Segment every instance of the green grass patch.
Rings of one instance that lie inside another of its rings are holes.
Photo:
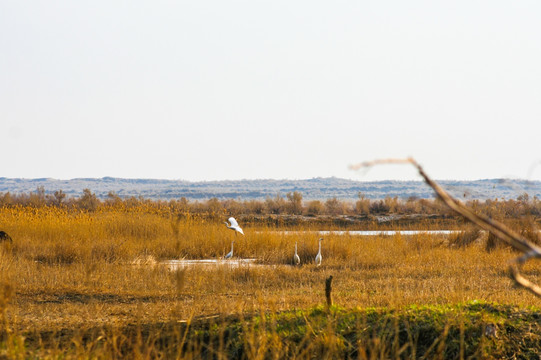
[[[65,329],[61,331],[17,334],[3,331],[0,344],[0,356],[17,357],[76,357],[82,354],[86,357],[125,358],[151,357],[166,358],[238,358],[253,359],[276,358],[364,358],[369,359],[392,358],[441,358],[452,359],[475,358],[509,358],[538,359],[541,355],[541,310],[534,308],[520,308],[516,306],[474,301],[461,304],[440,306],[426,306],[414,305],[403,308],[365,308],[319,307],[275,313],[264,312],[257,314],[209,318],[189,321],[131,325],[119,327],[112,326],[84,329]]]

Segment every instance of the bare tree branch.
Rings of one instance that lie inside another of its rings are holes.
[[[536,295],[541,297],[541,287],[533,283],[527,279],[521,274],[520,270],[523,264],[529,259],[541,257],[541,249],[522,236],[501,223],[481,214],[477,214],[467,207],[460,201],[454,198],[450,195],[425,173],[421,166],[412,158],[404,159],[383,159],[351,165],[349,169],[356,170],[382,164],[410,164],[416,167],[419,173],[427,184],[434,190],[438,198],[453,211],[466,218],[483,229],[491,233],[499,239],[507,243],[525,254],[511,261],[509,269],[511,278],[519,285],[530,291]]]

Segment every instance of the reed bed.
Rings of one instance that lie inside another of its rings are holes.
[[[410,311],[411,307],[431,307],[439,309],[465,304],[501,304],[527,310],[538,305],[538,299],[523,290],[517,290],[507,275],[505,263],[517,255],[510,248],[498,247],[488,253],[483,245],[469,240],[459,247],[460,239],[428,234],[363,237],[332,234],[325,236],[322,244],[323,264],[317,268],[314,264],[319,235],[303,232],[286,234],[277,232],[275,227],[253,225],[245,228],[243,237],[226,228],[221,218],[209,219],[134,208],[123,211],[69,211],[60,207],[0,207],[0,226],[13,237],[13,243],[0,244],[0,313],[2,324],[0,356],[29,357],[123,357],[144,358],[167,357],[236,357],[239,350],[246,359],[288,356],[303,358],[321,354],[357,357],[368,354],[374,358],[406,354],[415,357],[420,354],[437,354],[437,348],[417,347],[404,329],[385,333],[376,330],[351,348],[336,331],[341,317],[352,311],[357,317],[349,326],[366,327],[371,309],[386,313]],[[229,251],[231,240],[235,240],[235,258],[256,258],[259,266],[189,267],[172,271],[160,262],[165,260],[220,258]],[[331,274],[334,278],[333,295],[335,314],[329,318],[324,310],[324,282]],[[294,324],[300,321],[304,330],[291,330],[292,342],[284,341],[284,334],[273,327],[290,316]],[[533,281],[539,281],[541,273],[534,263],[523,269]],[[301,266],[291,265],[295,241],[298,245]],[[314,332],[322,336],[310,336],[306,326],[314,320]],[[272,331],[260,332],[260,321],[265,321]],[[233,344],[238,333],[243,333],[244,344]],[[192,328],[186,324],[206,324],[204,329]],[[393,346],[393,336],[406,336]],[[471,237],[464,225],[456,224],[465,230],[464,237]],[[442,325],[434,340],[447,329]],[[390,319],[391,329],[401,328]],[[480,354],[478,343],[472,353]],[[405,343],[408,349],[400,352]]]

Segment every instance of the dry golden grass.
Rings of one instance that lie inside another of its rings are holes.
[[[513,290],[502,265],[514,255],[504,248],[487,254],[482,247],[448,248],[442,236],[417,235],[413,236],[365,237],[342,235],[328,235],[323,242],[323,264],[320,268],[313,265],[319,234],[281,234],[266,228],[247,228],[245,237],[237,236],[220,222],[186,219],[177,222],[159,214],[117,212],[89,214],[85,213],[71,214],[53,208],[43,209],[2,210],[0,222],[14,239],[13,245],[5,246],[1,254],[0,270],[2,281],[11,285],[16,291],[9,311],[17,322],[26,323],[33,312],[57,314],[46,316],[48,328],[52,323],[69,324],[73,313],[106,313],[92,317],[94,321],[130,319],[138,310],[145,316],[177,319],[237,310],[245,304],[264,301],[279,309],[309,306],[322,302],[322,283],[331,273],[335,279],[335,303],[358,306],[401,306],[409,304],[450,303],[475,299],[515,303],[534,304],[535,300],[525,292]],[[170,271],[165,265],[153,264],[151,260],[218,258],[229,252],[231,239],[235,239],[235,258],[257,258],[259,263],[273,266],[231,268],[227,266],[207,269],[192,267],[178,271]],[[299,267],[290,266],[296,241],[303,266]],[[116,314],[115,306],[123,309]]]
[[[505,247],[487,253],[483,246],[449,247],[445,237],[423,234],[412,236],[363,237],[344,235],[327,235],[322,243],[323,263],[319,268],[314,265],[319,235],[312,233],[283,234],[267,227],[244,228],[246,237],[236,235],[219,220],[209,221],[187,216],[179,219],[166,213],[148,212],[143,209],[133,209],[129,211],[70,212],[57,208],[18,208],[0,208],[0,225],[13,239],[13,244],[0,244],[0,309],[4,328],[15,334],[107,326],[125,326],[137,323],[164,323],[216,316],[253,314],[262,311],[275,312],[313,307],[324,303],[324,280],[333,274],[333,300],[336,305],[351,308],[383,307],[397,309],[413,305],[448,305],[476,300],[516,305],[523,307],[538,305],[538,299],[525,291],[515,289],[506,272],[506,262],[517,255]],[[235,258],[257,258],[259,266],[188,268],[172,271],[160,261],[171,259],[199,259],[223,257],[228,251],[235,238]],[[541,277],[538,267],[529,264],[525,272],[537,282]],[[295,241],[303,264],[297,267],[291,265]]]

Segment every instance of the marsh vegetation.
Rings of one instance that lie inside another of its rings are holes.
[[[92,207],[63,204],[11,204],[0,207],[0,225],[14,240],[0,245],[0,356],[11,358],[44,357],[61,358],[272,358],[295,357],[363,358],[418,357],[504,357],[518,354],[524,357],[539,357],[539,299],[514,285],[507,275],[506,262],[518,255],[510,248],[490,240],[471,225],[442,211],[434,201],[433,211],[446,216],[423,217],[407,222],[378,222],[368,216],[346,226],[350,229],[454,229],[460,232],[451,234],[376,235],[361,238],[343,233],[328,233],[322,245],[323,265],[314,265],[320,235],[315,230],[341,230],[341,222],[304,222],[269,221],[268,213],[257,215],[229,209],[226,202],[214,202],[215,210],[193,210],[202,204],[115,199],[109,202],[96,201]],[[537,221],[532,212],[540,203],[535,199],[520,199],[514,213],[506,212],[502,201],[479,204],[480,211],[489,212],[515,228],[536,237]],[[257,266],[169,268],[161,262],[176,259],[220,259],[230,250],[231,240],[235,239],[235,258],[256,260]],[[247,236],[237,236],[222,223],[234,213]],[[325,307],[324,282],[333,275],[333,307]],[[523,269],[534,282],[541,279],[539,268],[533,262]],[[301,266],[293,265],[294,243],[298,244]],[[486,333],[487,326],[493,326],[496,334]],[[276,230],[296,230],[288,235]]]

